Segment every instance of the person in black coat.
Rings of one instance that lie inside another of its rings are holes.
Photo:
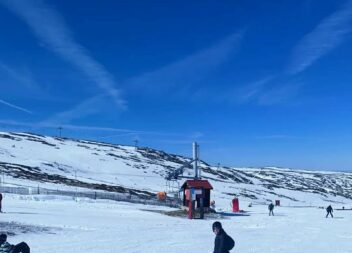
[[[273,209],[274,211],[274,204],[272,203],[270,203],[268,207],[269,212],[269,216],[272,216],[270,215],[274,216]]]
[[[233,248],[235,243],[233,239],[229,236],[227,234],[223,229],[221,223],[217,221],[213,223],[212,227],[213,231],[215,234],[216,235],[214,245],[214,249],[213,253],[229,253],[229,251]]]
[[[20,244],[13,245],[7,242],[7,235],[5,234],[0,234],[0,253],[30,253],[30,249],[27,243],[23,242],[19,243]]]
[[[326,209],[327,213],[326,218],[328,218],[329,213],[333,219],[333,213],[332,215],[333,209],[331,205],[329,205]]]

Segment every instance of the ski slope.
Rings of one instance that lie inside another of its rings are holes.
[[[149,253],[166,252],[170,253],[193,252],[212,253],[214,236],[211,230],[211,224],[216,220],[212,219],[198,220],[189,220],[185,218],[167,216],[158,212],[167,208],[131,204],[122,202],[90,201],[82,199],[77,202],[70,198],[38,196],[34,197],[5,194],[4,207],[6,213],[0,214],[2,224],[0,231],[5,231],[9,221],[35,228],[32,232],[22,233],[21,229],[15,230],[16,235],[8,237],[11,243],[26,241],[31,247],[32,252],[42,253],[83,252],[108,253],[116,252],[137,253]],[[352,225],[352,211],[334,211],[335,218],[325,219],[325,209],[310,208],[275,207],[275,217],[268,217],[267,207],[263,205],[255,205],[247,209],[251,216],[235,217],[220,220],[224,228],[237,241],[234,252],[249,253],[260,253],[264,252],[277,253],[316,253],[351,253]]]
[[[147,196],[154,198],[156,192],[178,190],[166,187],[165,175],[170,172],[191,161],[191,158],[176,155],[153,149],[140,147],[138,149],[130,146],[60,138],[24,133],[16,133],[0,132],[0,168],[2,176],[2,183],[9,186],[14,185],[32,186],[56,189],[74,189],[78,187],[82,190],[90,190],[103,189],[111,191],[118,187],[127,193],[132,191],[143,197]],[[203,161],[200,165],[202,169],[202,177],[208,180],[213,186],[212,199],[216,201],[218,209],[224,209],[228,208],[233,197],[238,196],[242,200],[259,204],[263,204],[278,199],[285,205],[317,206],[329,203],[348,204],[352,202],[352,173],[316,171],[305,171],[275,168],[238,168],[214,167]],[[183,175],[192,177],[193,173],[192,166],[187,166]],[[176,187],[183,184],[185,180],[181,178],[171,183]]]

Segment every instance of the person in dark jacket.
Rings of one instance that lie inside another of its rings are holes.
[[[329,214],[330,214],[333,219],[333,213],[332,215],[333,209],[331,205],[329,205],[326,209],[327,212],[326,217],[327,219]]]
[[[229,236],[227,234],[223,229],[221,223],[217,221],[213,223],[212,227],[213,231],[215,234],[216,235],[214,245],[214,249],[213,253],[229,253],[230,250],[234,247],[234,243],[233,239]]]
[[[0,213],[2,213],[2,199],[3,197],[1,193],[0,194]]]
[[[26,242],[22,242],[16,245],[11,245],[11,244],[7,242],[7,235],[5,234],[0,234],[0,253],[30,253],[30,249]]]
[[[269,212],[269,216],[272,216],[270,215],[274,216],[273,209],[274,211],[274,204],[272,203],[270,203],[268,207]]]

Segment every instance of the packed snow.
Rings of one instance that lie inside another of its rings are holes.
[[[166,252],[170,253],[191,252],[212,252],[214,237],[210,226],[216,219],[194,220],[189,220],[184,217],[170,217],[160,212],[171,209],[153,206],[138,205],[121,202],[95,201],[85,199],[73,200],[72,198],[36,196],[23,196],[6,194],[4,200],[4,213],[0,214],[2,226],[0,230],[5,231],[7,222],[16,222],[16,224],[35,228],[25,233],[20,229],[8,239],[11,243],[18,243],[24,240],[30,245],[32,252],[45,253],[82,252],[110,253],[115,252],[138,253],[147,253]],[[276,216],[268,216],[267,205],[254,205],[250,207],[242,206],[245,210],[249,211],[250,216],[237,216],[220,219],[224,228],[236,241],[236,246],[232,252],[253,253],[269,252],[274,253],[310,253],[314,252],[325,253],[337,252],[342,253],[352,252],[351,241],[352,211],[334,211],[334,218],[325,218],[325,209],[311,208],[275,207],[274,212]]]

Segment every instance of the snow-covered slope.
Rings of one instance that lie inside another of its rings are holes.
[[[77,186],[83,188],[106,190],[154,197],[156,192],[170,190],[165,179],[167,173],[178,168],[191,160],[190,158],[165,153],[165,152],[147,148],[141,148],[88,141],[59,138],[23,133],[12,133],[0,132],[0,165],[5,183],[32,186],[43,185],[56,188]],[[204,162],[201,165],[203,178],[208,179],[213,186],[212,198],[221,206],[227,208],[231,199],[235,195],[248,202],[264,203],[279,198],[284,205],[303,205],[318,204],[326,201],[331,202],[352,203],[352,173],[302,171],[273,168],[219,168],[210,166]],[[194,175],[191,166],[185,170],[184,175],[189,176]],[[184,178],[170,184],[176,187],[184,181]]]

